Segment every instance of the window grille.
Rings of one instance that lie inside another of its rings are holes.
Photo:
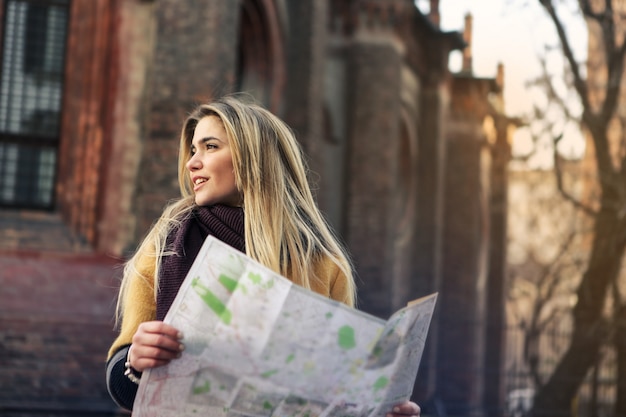
[[[5,4],[0,73],[0,207],[12,207],[49,209],[53,207],[54,186],[60,129],[65,49],[69,4],[69,0],[6,0]]]

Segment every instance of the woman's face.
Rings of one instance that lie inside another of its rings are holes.
[[[219,203],[238,207],[242,202],[241,196],[236,186],[230,145],[230,141],[219,118],[215,116],[206,116],[199,121],[194,132],[191,145],[191,156],[186,165],[194,186],[195,200],[196,204],[200,206],[214,205]]]

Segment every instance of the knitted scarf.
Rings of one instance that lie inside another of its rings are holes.
[[[190,216],[182,222],[180,226],[171,233],[167,240],[167,248],[176,254],[164,257],[161,264],[159,282],[159,289],[156,302],[157,310],[156,320],[163,320],[175,298],[203,243],[207,236],[211,235],[240,251],[245,253],[244,228],[244,214],[242,208],[219,205],[199,207],[193,210]]]

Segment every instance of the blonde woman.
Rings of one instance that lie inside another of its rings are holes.
[[[181,334],[163,320],[205,238],[211,234],[299,285],[353,307],[355,299],[355,288],[348,256],[327,225],[313,199],[300,146],[288,126],[273,114],[258,105],[245,103],[233,97],[228,97],[198,107],[185,121],[181,133],[178,166],[181,198],[167,207],[126,265],[118,299],[117,314],[121,332],[109,350],[107,365],[107,385],[112,398],[122,407],[132,409],[141,372],[149,368],[162,366],[179,357],[184,347]],[[419,415],[419,407],[412,401],[394,407],[393,413],[400,415]]]

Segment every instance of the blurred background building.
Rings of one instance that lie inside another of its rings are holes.
[[[411,299],[439,291],[439,300],[413,397],[431,415],[501,415],[504,398],[503,372],[507,189],[510,130],[516,122],[503,114],[504,67],[494,68],[494,78],[479,78],[472,75],[471,15],[459,33],[440,30],[438,0],[432,0],[426,16],[409,0],[0,0],[0,224],[0,414],[10,416],[108,416],[120,413],[107,394],[104,381],[104,358],[114,335],[113,310],[121,263],[133,250],[169,199],[177,197],[176,161],[179,130],[186,115],[196,104],[233,92],[248,92],[293,127],[307,154],[320,207],[352,253],[358,275],[360,309],[384,318]],[[458,74],[448,71],[448,55],[454,50],[463,50],[463,68]]]

